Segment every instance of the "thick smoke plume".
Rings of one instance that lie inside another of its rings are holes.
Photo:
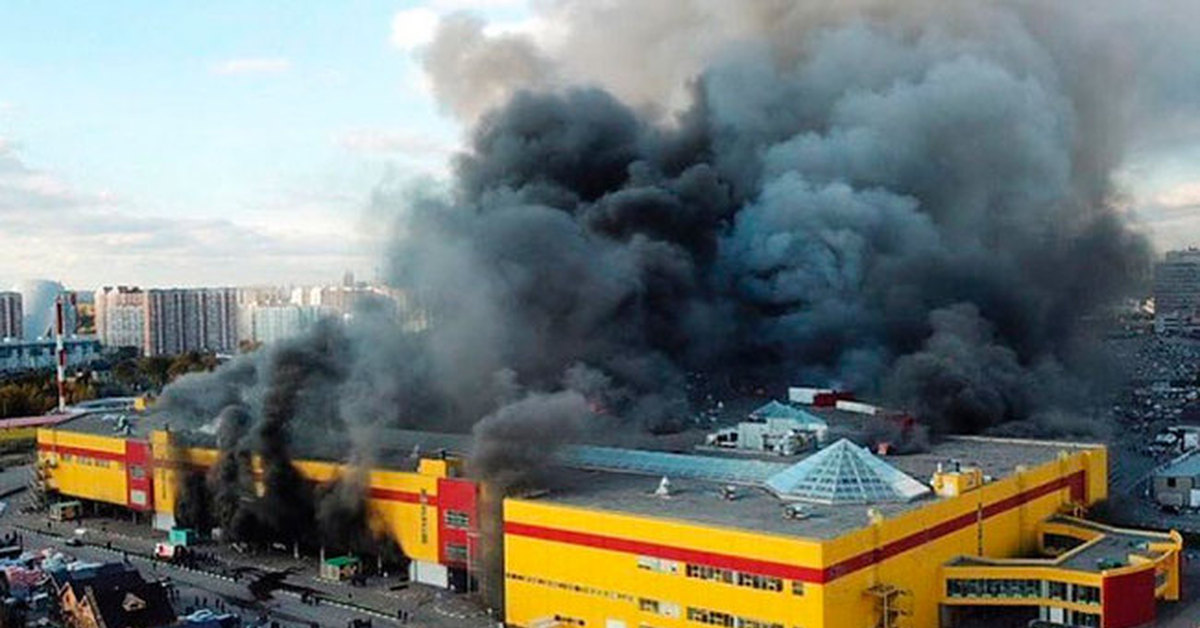
[[[1070,2],[1057,10],[1020,2],[939,4],[762,2],[748,5],[697,1],[645,7],[644,3],[550,2],[541,11],[568,34],[550,43],[516,33],[489,37],[471,17],[451,16],[422,56],[436,92],[451,111],[478,119],[448,198],[411,200],[393,256],[396,281],[422,296],[432,313],[431,367],[439,384],[462,391],[506,368],[523,387],[559,391],[580,365],[604,378],[614,413],[652,430],[675,430],[687,406],[686,372],[702,372],[724,381],[837,384],[912,410],[937,431],[1017,430],[1026,433],[1098,432],[1088,421],[1063,419],[1087,401],[1092,355],[1080,321],[1136,286],[1146,269],[1150,247],[1114,207],[1113,171],[1122,161],[1132,105],[1124,63],[1156,62],[1143,45],[1119,46],[1095,37],[1127,16],[1115,10],[1107,23]],[[505,84],[471,90],[478,69]],[[573,87],[571,77],[583,77],[613,90]],[[496,401],[489,398],[466,414],[482,417]]]
[[[1179,92],[1199,82],[1170,74],[1155,41],[1196,47],[1179,25],[1198,23],[1159,9],[1136,11],[1132,3],[1034,2],[721,2],[697,0],[666,3],[558,1],[538,5],[554,36],[486,33],[481,23],[464,14],[448,17],[422,59],[445,109],[472,122],[469,140],[447,188],[419,193],[387,183],[375,192],[375,206],[400,216],[389,256],[389,281],[419,304],[428,327],[415,333],[376,313],[236,362],[213,376],[185,379],[163,396],[163,410],[194,425],[210,425],[221,412],[238,412],[209,485],[222,524],[241,518],[287,537],[299,533],[296,521],[362,521],[353,509],[331,517],[289,468],[295,451],[325,448],[365,464],[376,458],[380,427],[470,431],[478,422],[473,472],[510,488],[529,484],[556,444],[626,428],[668,433],[686,425],[701,380],[727,394],[743,385],[833,384],[911,411],[936,432],[1091,433],[1103,429],[1083,414],[1095,355],[1082,320],[1138,285],[1148,262],[1149,246],[1114,204],[1121,194],[1113,182],[1136,136],[1162,142],[1197,100]],[[247,495],[246,460],[262,456],[267,495]],[[346,481],[351,500],[361,504],[361,481]]]
[[[194,473],[182,474],[176,515],[182,524],[203,528],[219,526],[228,540],[260,543],[268,541],[396,556],[391,540],[376,539],[366,508],[366,447],[355,440],[366,433],[365,418],[352,421],[352,428],[340,419],[339,406],[345,402],[359,408],[362,401],[353,398],[349,376],[358,360],[352,347],[366,345],[348,335],[345,328],[326,320],[305,338],[280,344],[269,352],[239,359],[211,375],[193,376],[170,388],[163,396],[158,409],[176,424],[215,433],[219,457],[205,476]],[[292,462],[297,444],[311,456],[324,456],[347,447],[358,454],[344,458],[348,465],[344,473],[325,485],[315,487],[303,478]]]

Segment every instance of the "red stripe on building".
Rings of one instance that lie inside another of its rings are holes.
[[[417,504],[422,503],[422,497],[420,493],[374,487],[369,488],[369,498],[386,501],[393,501],[405,503]],[[437,506],[437,496],[427,494],[424,499],[426,504],[432,506]]]
[[[969,527],[981,517],[987,519],[1063,489],[1070,488],[1075,498],[1077,486],[1083,486],[1084,472],[1080,471],[1069,476],[1056,479],[1034,488],[986,506],[979,512],[966,513],[867,552],[859,554],[823,569],[760,560],[586,533],[505,521],[505,533],[550,541],[678,561],[819,584],[823,584],[883,561]]]
[[[1079,498],[1078,492],[1084,484],[1084,471],[1079,471],[1065,477],[1061,477],[1031,489],[984,506],[981,513],[967,513],[884,545],[877,549],[857,555],[827,568],[825,582],[854,572],[971,526],[975,523],[981,514],[984,520],[1019,507],[1027,503],[1064,489],[1071,489],[1072,498]]]
[[[66,446],[53,444],[39,443],[38,448],[41,451],[63,455],[70,455],[124,462],[125,458],[124,452],[119,453],[79,447]]]
[[[43,443],[38,443],[39,450],[47,452],[56,452],[60,455],[65,454],[124,462],[127,456],[123,453],[116,453],[87,448],[66,446]],[[374,487],[369,490],[369,498],[384,501],[394,501],[406,503],[421,503],[422,499],[420,493]],[[424,502],[431,506],[437,506],[437,495],[427,495]],[[208,469],[206,465],[187,465],[202,469]],[[255,474],[256,478],[261,474]]]
[[[821,571],[817,569],[714,553],[572,531],[549,528],[513,522],[505,522],[505,534],[510,534],[625,553],[644,555],[689,563],[706,565],[750,573],[766,574],[782,578],[812,582],[820,582]]]

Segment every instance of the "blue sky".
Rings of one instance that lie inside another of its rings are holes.
[[[455,121],[437,111],[410,52],[393,40],[393,23],[399,13],[472,9],[496,20],[521,19],[520,3],[439,0],[424,8],[415,3],[371,1],[250,3],[226,1],[184,2],[41,2],[17,0],[0,4],[0,178],[8,171],[24,173],[25,216],[0,215],[0,271],[0,286],[28,276],[48,276],[82,287],[115,282],[150,284],[300,282],[336,279],[344,266],[369,275],[377,258],[378,225],[364,224],[363,211],[371,190],[388,173],[399,178],[444,174],[446,157],[461,134]],[[259,251],[250,265],[234,261],[240,244]],[[420,37],[424,21],[406,19],[407,37]],[[186,243],[172,245],[173,231]],[[53,211],[67,204],[78,212]]]

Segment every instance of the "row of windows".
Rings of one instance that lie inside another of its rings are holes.
[[[588,586],[556,581],[533,576],[526,576],[514,573],[506,573],[505,578],[515,581],[522,582],[584,594],[632,603],[635,598],[630,595]]]
[[[119,470],[124,469],[124,464],[118,461],[114,461],[64,453],[60,455],[62,463],[71,463],[86,466],[92,466],[100,468],[115,468]]]
[[[687,620],[701,623],[729,628],[785,628],[783,624],[733,615],[728,613],[706,609],[688,607],[687,614]]]
[[[688,564],[686,568],[686,577],[726,583],[751,588],[778,592],[783,590],[783,581],[778,578],[741,572],[733,570],[702,565]],[[803,594],[803,587],[801,586],[799,594]]]
[[[444,513],[444,520],[446,528],[459,529],[468,529],[470,526],[470,517],[468,513],[454,510],[446,510]]]
[[[781,623],[739,616],[709,609],[687,607],[687,620],[729,628],[787,628]],[[571,591],[578,593],[633,603],[634,598],[626,594],[585,586],[508,572],[504,576],[510,580]],[[680,618],[681,612],[679,604],[648,598],[637,598],[638,610],[675,619]],[[555,615],[555,619],[562,622],[583,625],[583,621]],[[654,628],[648,624],[641,624],[639,628]]]
[[[784,591],[784,581],[780,578],[697,564],[686,564],[683,570],[687,577],[718,582],[762,590],[780,592]],[[676,575],[680,574],[682,562],[645,556],[637,556],[637,565],[639,569]],[[793,595],[805,595],[804,581],[793,581],[791,586]]]
[[[1100,591],[1098,587],[1032,579],[947,579],[947,596],[953,598],[1045,598],[1087,604],[1100,605]]]
[[[1101,625],[1101,616],[1097,614],[1087,613],[1076,611],[1072,611],[1071,625],[1080,627],[1093,628],[1099,628]]]

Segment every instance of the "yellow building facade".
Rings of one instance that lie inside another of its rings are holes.
[[[1178,600],[1178,562],[1182,541],[1177,534],[1136,533],[1146,552],[1129,551],[1122,566],[1109,569],[1082,569],[1051,561],[952,566],[959,557],[1017,557],[1045,553],[1044,537],[1076,536],[1080,544],[1074,552],[1093,551],[1086,545],[1122,532],[1059,516],[1107,498],[1107,451],[1099,446],[1060,453],[1054,460],[991,481],[955,496],[930,501],[894,517],[867,512],[864,525],[827,539],[755,531],[749,521],[744,529],[555,502],[554,498],[510,499],[505,502],[505,569],[508,623],[529,628],[592,626],[607,628],[679,628],[711,625],[752,628],[858,628],[866,626],[929,627],[952,624],[957,606],[1055,607],[1080,612],[1079,619],[1110,628],[1130,627],[1156,599]],[[1005,588],[975,596],[950,595],[949,581],[1037,581],[1036,591]],[[1101,593],[1136,572],[1159,583],[1135,601]],[[1081,595],[1096,590],[1095,599],[1075,602],[1050,597],[1052,583],[1078,583]],[[1076,616],[1052,614],[1064,624]],[[1123,607],[1141,605],[1133,614]]]
[[[1114,529],[1075,517],[1107,496],[1107,451],[1101,446],[962,439],[951,446],[949,454],[993,456],[1002,463],[944,470],[938,448],[922,457],[874,459],[870,465],[900,464],[925,493],[901,504],[802,505],[765,490],[761,478],[737,486],[704,480],[672,482],[631,472],[630,457],[700,469],[728,464],[728,459],[618,450],[564,455],[565,470],[547,493],[503,500],[503,574],[473,573],[472,558],[488,549],[475,546],[491,537],[479,534],[479,487],[462,476],[461,457],[444,453],[413,460],[414,470],[378,468],[365,472],[371,526],[380,536],[394,537],[413,562],[413,580],[460,588],[473,577],[502,577],[507,624],[528,628],[582,627],[613,628],[772,628],[949,627],[976,608],[1026,607],[1042,619],[1056,624],[1130,628],[1152,621],[1156,601],[1179,599],[1180,535]],[[151,514],[158,528],[171,527],[183,474],[207,472],[219,457],[215,448],[181,446],[169,430],[125,435],[70,421],[38,432],[39,463],[50,489],[64,497],[119,505]],[[350,469],[321,460],[297,460],[296,468],[313,483],[329,482]],[[746,468],[774,472],[788,464],[750,462]]]
[[[174,516],[181,480],[188,473],[205,473],[218,460],[219,452],[213,448],[177,446],[168,430],[153,430],[143,439],[135,435],[99,433],[68,422],[62,425],[38,430],[38,463],[49,490],[64,497],[120,506],[151,515],[156,528],[169,529],[174,525]],[[417,460],[413,472],[374,468],[366,472],[365,487],[369,524],[378,536],[394,539],[413,562],[414,575],[418,580],[445,587],[465,578],[470,540],[478,534],[477,485],[462,477],[462,460],[448,455]],[[316,484],[327,483],[345,473],[357,472],[341,464],[312,460],[293,461],[302,476]],[[259,460],[251,461],[257,475],[262,474]]]

